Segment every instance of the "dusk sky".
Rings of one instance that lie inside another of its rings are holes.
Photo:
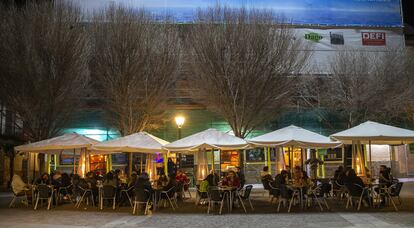
[[[292,1],[282,0],[221,0],[219,3],[235,7],[246,6],[260,8],[268,8],[289,10],[308,9],[342,10],[347,11],[369,11],[373,10],[378,11],[399,12],[400,8],[400,4],[399,0],[296,0]],[[157,8],[161,7],[174,8],[194,8],[211,6],[217,3],[219,1],[211,0],[68,0],[70,1],[79,3],[84,6],[97,7],[112,3],[120,3],[128,6],[139,7]]]
[[[155,14],[162,14],[166,12],[172,13],[178,22],[191,22],[195,11],[199,8],[205,8],[213,6],[218,3],[231,7],[243,7],[264,9],[270,9],[279,15],[281,15],[296,24],[315,24],[340,25],[401,26],[400,4],[400,0],[222,0],[218,1],[214,0],[62,0],[73,2],[81,6],[84,11],[91,12],[95,10],[100,10],[112,4],[119,4],[127,7],[138,8],[145,8]]]

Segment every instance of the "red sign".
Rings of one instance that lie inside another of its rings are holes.
[[[386,45],[386,33],[384,32],[361,32],[362,36],[362,44],[365,45],[378,46],[382,46]]]

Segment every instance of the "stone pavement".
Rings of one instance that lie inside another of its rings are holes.
[[[224,215],[206,214],[207,206],[195,206],[192,199],[179,203],[180,208],[174,212],[168,208],[161,208],[152,215],[148,216],[140,215],[131,215],[131,207],[121,207],[114,211],[108,208],[100,211],[93,207],[76,209],[70,204],[61,205],[48,211],[43,208],[36,211],[30,208],[20,207],[11,209],[7,208],[7,204],[10,200],[10,193],[0,193],[0,227],[12,228],[17,227],[38,228],[47,227],[108,227],[196,227],[286,227],[405,227],[414,227],[414,182],[405,183],[402,194],[403,198],[403,204],[399,206],[400,212],[395,212],[390,208],[375,209],[365,208],[358,212],[354,210],[344,208],[344,203],[337,200],[329,200],[331,210],[321,213],[317,207],[304,210],[295,207],[291,213],[287,213],[285,207],[280,213],[276,213],[276,205],[271,205],[266,195],[263,196],[262,190],[255,189],[252,197],[255,210],[245,214],[241,208],[236,208],[230,215],[224,207]]]
[[[0,209],[0,227],[14,228],[15,227],[37,228],[62,227],[72,228],[79,227],[103,227],[107,228],[126,227],[239,227],[336,227],[414,227],[414,214],[405,212],[395,213],[391,212],[369,213],[315,213],[249,214],[212,215],[202,214],[158,214],[150,216],[134,216],[128,213],[110,212],[54,211],[39,211],[15,209]]]

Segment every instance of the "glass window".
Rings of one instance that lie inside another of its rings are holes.
[[[265,161],[265,157],[264,150],[263,148],[254,148],[256,149],[251,149],[246,151],[246,158],[247,162],[263,162]]]
[[[113,154],[112,157],[112,163],[116,165],[116,164],[120,165],[118,164],[127,164],[127,154],[123,153],[119,153],[117,154]]]

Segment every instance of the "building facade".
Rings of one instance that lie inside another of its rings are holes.
[[[402,47],[411,42],[404,39],[411,35],[404,35],[404,27],[402,19],[401,4],[400,0],[378,1],[353,1],[335,0],[330,2],[314,0],[285,1],[279,0],[272,1],[258,0],[245,5],[246,1],[220,1],[231,7],[242,7],[262,8],[272,10],[292,22],[297,39],[302,39],[308,46],[313,55],[307,68],[303,73],[318,76],[323,76],[329,74],[329,60],[333,58],[337,52],[350,49],[367,52],[374,55],[386,51],[390,48]],[[227,132],[231,131],[229,125],[220,117],[209,111],[192,99],[191,87],[187,79],[186,71],[184,68],[182,75],[176,86],[175,91],[170,98],[172,108],[168,112],[168,120],[163,127],[152,133],[168,141],[175,141],[178,137],[178,130],[173,120],[175,115],[183,115],[187,118],[181,130],[182,137],[210,128],[215,128]],[[328,127],[321,121],[314,108],[309,108],[298,95],[295,105],[286,109],[284,113],[272,122],[262,128],[253,132],[249,137],[253,137],[292,124],[326,135],[339,131],[344,129],[345,124],[332,117],[333,125]],[[235,151],[215,152],[214,160],[209,162],[224,171],[229,167],[243,166],[249,183],[258,183],[259,172],[266,164],[275,167],[278,160],[275,150],[266,151],[262,148],[252,150],[239,152]],[[170,1],[159,4],[159,1],[142,0],[144,1],[129,1],[126,7],[145,8],[154,14],[161,15],[167,13],[172,14],[176,22],[190,27],[198,7],[204,8],[214,6],[215,1],[192,1],[188,4],[184,1]],[[96,105],[90,105],[78,115],[77,122],[64,132],[76,132],[100,140],[106,140],[120,136],[118,132],[106,124],[99,106],[99,102],[91,102]],[[374,156],[374,174],[378,169],[378,165],[385,164],[392,166],[398,176],[406,176],[414,172],[414,167],[410,166],[412,158],[409,147],[402,148],[379,147],[373,149],[378,156]],[[318,168],[318,176],[323,177],[330,177],[339,165],[349,165],[349,155],[346,147],[334,150],[318,150],[318,157],[325,162]],[[80,6],[85,13],[102,9],[110,4],[124,4],[119,0],[114,1],[90,0],[70,0]],[[94,158],[97,167],[102,165],[109,166],[114,169],[124,169],[127,164],[126,155],[113,155],[110,159],[99,157]],[[70,157],[63,156],[51,158],[54,169],[69,171],[73,161]],[[292,154],[295,165],[303,166],[309,152],[296,149]],[[181,161],[182,167],[191,173],[193,168],[193,162],[198,163],[194,157],[188,156]],[[145,158],[140,155],[134,155],[134,165],[145,164]],[[275,168],[271,169],[273,175],[279,171]],[[16,165],[15,170],[24,170],[24,165],[19,169]],[[396,160],[392,165],[390,159]]]

